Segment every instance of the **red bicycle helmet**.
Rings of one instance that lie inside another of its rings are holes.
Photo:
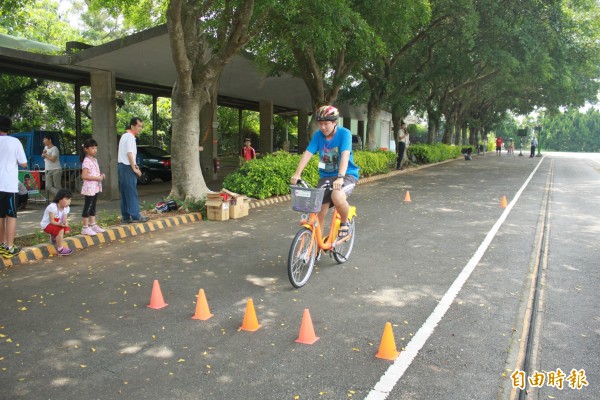
[[[337,121],[339,117],[339,113],[338,109],[333,106],[329,105],[326,105],[319,108],[316,113],[316,117],[318,121]]]

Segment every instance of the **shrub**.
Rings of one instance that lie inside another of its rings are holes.
[[[451,159],[461,156],[461,152],[463,147],[444,144],[436,144],[432,145],[420,144],[414,144],[409,146],[408,151],[408,155],[410,159],[414,159],[416,163],[423,164],[434,163]]]
[[[281,151],[272,154],[268,154],[259,159],[252,160],[246,163],[235,172],[226,177],[223,184],[224,188],[237,193],[244,194],[250,197],[261,199],[290,193],[289,182],[291,177],[294,173],[302,156]],[[360,167],[360,176],[370,176],[388,172],[390,165],[395,161],[395,153],[387,151],[354,151],[354,161]],[[307,165],[303,172],[302,177],[309,185],[315,186],[319,180],[318,165],[318,157],[314,156]]]
[[[360,169],[360,177],[367,177],[388,172],[397,158],[394,152],[381,150],[371,151],[361,151],[359,150],[354,152],[354,159],[355,163]]]

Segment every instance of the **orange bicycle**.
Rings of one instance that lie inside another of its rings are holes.
[[[343,238],[337,238],[340,225],[340,216],[334,206],[328,233],[324,235],[318,220],[318,212],[320,211],[325,190],[332,190],[332,186],[328,183],[325,187],[317,188],[310,188],[303,180],[298,180],[297,185],[291,185],[292,209],[303,213],[300,222],[301,228],[296,234],[292,242],[288,257],[288,276],[291,283],[296,289],[305,285],[313,272],[315,262],[319,260],[323,253],[328,253],[340,264],[347,261],[352,251],[356,235],[356,207],[351,206],[348,217],[349,223],[349,234]]]

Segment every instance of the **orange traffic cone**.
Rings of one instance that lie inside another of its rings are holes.
[[[300,329],[299,336],[295,341],[296,342],[304,344],[313,344],[320,338],[316,337],[311,318],[310,314],[308,309],[304,309],[302,321]]]
[[[506,196],[503,196],[501,200],[501,203],[500,207],[502,208],[506,208],[507,206],[507,201]]]
[[[252,299],[249,297],[247,304],[244,318],[243,323],[240,329],[247,331],[253,332],[257,330],[261,327],[258,322]]]
[[[407,191],[405,197],[404,201],[408,203],[409,202],[411,202],[411,199],[409,191]]]
[[[164,302],[163,296],[160,288],[158,280],[154,280],[151,296],[150,304],[148,306],[149,308],[156,309],[160,309],[166,307],[168,304]]]
[[[203,320],[207,320],[213,316],[210,312],[204,290],[200,289],[197,299],[197,303],[195,313],[193,319]]]
[[[387,322],[384,329],[381,342],[378,353],[376,355],[377,359],[378,358],[394,361],[400,353],[397,351],[391,323]]]

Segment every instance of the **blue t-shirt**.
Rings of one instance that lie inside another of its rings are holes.
[[[324,135],[319,129],[315,132],[307,148],[310,153],[315,154],[319,153],[319,173],[321,178],[328,177],[337,177],[339,169],[339,163],[341,159],[341,155],[343,151],[350,151],[350,155],[346,175],[354,176],[358,181],[359,177],[359,169],[354,163],[352,147],[352,133],[347,129],[338,125],[332,138],[328,141]]]

